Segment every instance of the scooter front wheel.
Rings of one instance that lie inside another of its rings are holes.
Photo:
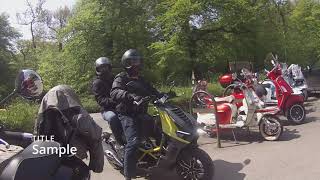
[[[263,117],[262,118],[259,125],[259,129],[260,133],[265,140],[270,141],[274,141],[278,140],[281,135],[283,131],[283,127],[279,120],[276,116],[272,115],[267,115]]]
[[[295,104],[291,106],[288,109],[286,113],[287,117],[288,120],[292,123],[298,125],[298,124],[302,124],[304,121],[306,116],[306,112],[304,106],[301,104]]]
[[[204,151],[202,149],[196,148],[189,148],[191,149],[186,149],[182,151],[182,153],[178,156],[176,166],[176,170],[181,179],[188,180],[212,180],[214,175],[214,165],[212,160],[208,154]]]

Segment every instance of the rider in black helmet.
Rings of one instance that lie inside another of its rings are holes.
[[[95,96],[95,98],[97,102],[100,106],[102,110],[102,115],[104,120],[108,121],[111,129],[117,142],[121,145],[125,144],[124,143],[122,139],[122,127],[119,119],[115,112],[116,103],[111,99],[110,94],[111,89],[114,77],[112,74],[112,67],[111,62],[108,58],[104,57],[101,57],[96,60],[95,64],[96,72],[96,77],[92,85],[92,90]]]
[[[151,135],[153,132],[145,132],[146,129],[150,130],[153,122],[151,116],[147,114],[147,105],[141,106],[137,106],[133,104],[134,101],[138,101],[142,99],[142,97],[146,96],[145,92],[139,92],[127,87],[127,83],[131,81],[142,84],[150,95],[154,95],[161,96],[161,94],[141,77],[140,71],[143,64],[141,56],[138,51],[134,49],[130,49],[125,52],[122,57],[121,63],[125,71],[117,75],[113,83],[111,92],[111,96],[117,103],[116,111],[118,112],[119,116],[127,142],[125,149],[124,164],[124,173],[126,180],[136,177],[136,165],[137,161],[136,152],[138,148],[140,141],[141,136]]]

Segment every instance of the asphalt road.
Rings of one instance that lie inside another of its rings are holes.
[[[295,126],[289,125],[286,120],[282,121],[285,125],[283,134],[280,140],[275,142],[270,142],[264,141],[260,138],[258,133],[254,131],[250,135],[243,131],[237,131],[236,136],[238,140],[238,144],[234,142],[230,133],[226,132],[223,135],[222,148],[216,148],[216,138],[203,137],[199,139],[200,146],[212,157],[215,167],[215,175],[214,180],[303,180],[320,180],[320,145],[319,141],[320,135],[320,99],[311,98],[305,104],[307,112],[307,119],[305,124]],[[105,160],[105,167],[103,173],[98,174],[92,173],[92,180],[120,180],[124,179],[120,173],[116,171]],[[94,119],[105,129],[108,129],[107,124],[101,118],[100,114],[93,114]]]

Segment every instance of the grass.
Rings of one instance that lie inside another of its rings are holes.
[[[26,101],[26,100],[19,99],[8,105],[4,108],[6,109],[0,111],[0,124],[3,125],[6,130],[24,132],[33,132],[33,129],[34,123],[37,117],[37,114],[39,105],[36,104],[31,102]]]
[[[84,108],[90,113],[95,113],[100,112],[100,108],[95,99],[93,95],[83,95],[80,97],[81,101],[81,102]]]

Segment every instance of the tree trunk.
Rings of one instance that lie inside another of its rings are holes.
[[[33,48],[36,48],[35,38],[34,35],[33,26],[33,22],[31,22],[30,27],[32,39],[32,42]]]

